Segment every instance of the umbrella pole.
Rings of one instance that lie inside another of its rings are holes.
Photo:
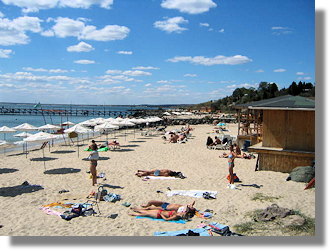
[[[77,147],[78,159],[79,157],[79,145],[78,140],[79,136],[77,136]]]
[[[45,160],[44,152],[44,148],[42,149],[43,155],[43,159],[44,169],[46,169]]]

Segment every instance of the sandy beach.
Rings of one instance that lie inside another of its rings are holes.
[[[304,190],[305,184],[286,180],[289,174],[269,171],[255,171],[256,159],[235,159],[235,170],[244,185],[256,184],[262,187],[241,186],[236,190],[227,189],[227,182],[226,177],[228,173],[227,160],[219,157],[224,151],[207,149],[205,145],[206,138],[213,129],[213,125],[195,125],[190,139],[184,144],[174,144],[164,143],[161,135],[143,136],[137,131],[134,135],[132,130],[125,138],[124,132],[117,133],[117,140],[122,145],[120,150],[101,152],[97,169],[99,173],[105,173],[106,180],[98,179],[99,183],[111,185],[107,191],[121,195],[122,200],[114,203],[101,201],[99,206],[103,217],[112,214],[119,214],[115,219],[94,216],[74,218],[70,221],[66,221],[55,215],[48,215],[38,208],[54,202],[75,203],[82,203],[87,201],[86,196],[94,189],[91,185],[91,179],[86,172],[89,168],[89,162],[83,159],[88,156],[88,152],[83,151],[87,146],[89,142],[85,141],[84,146],[80,147],[79,158],[77,152],[77,147],[60,145],[45,149],[45,167],[43,161],[30,161],[31,158],[42,159],[42,150],[31,151],[27,156],[19,152],[0,155],[0,197],[2,216],[0,222],[0,235],[5,236],[152,236],[155,231],[171,231],[191,228],[195,228],[204,220],[195,216],[191,221],[182,224],[155,221],[147,219],[138,219],[128,215],[131,210],[121,204],[127,202],[134,206],[138,206],[150,200],[159,200],[175,203],[186,204],[196,200],[196,208],[202,211],[209,209],[213,210],[213,216],[211,220],[227,225],[231,228],[236,224],[240,224],[249,220],[246,214],[257,209],[264,209],[274,203],[282,207],[297,210],[309,217],[315,218],[315,188]],[[169,169],[183,172],[187,178],[171,180],[150,180],[144,181],[133,174],[139,169],[149,170],[154,169]],[[204,190],[217,191],[216,200],[209,200],[184,196],[167,196],[168,187],[172,190]],[[40,185],[43,189],[21,193],[23,189],[11,188],[20,185],[25,181],[32,185]],[[251,199],[257,193],[278,198],[274,201],[257,201]],[[233,135],[237,134],[237,125],[229,124],[229,132]],[[54,174],[53,169],[60,169],[61,174]],[[181,128],[179,126],[170,126],[168,130]],[[105,136],[94,139],[100,141],[104,140]],[[65,193],[58,193],[62,189],[70,191]],[[271,235],[282,235],[276,232]],[[262,232],[255,235],[264,235]]]

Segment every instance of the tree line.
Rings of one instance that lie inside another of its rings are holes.
[[[276,83],[260,82],[258,88],[246,88],[244,87],[240,88],[236,88],[231,95],[214,101],[210,101],[189,107],[192,109],[211,108],[212,111],[233,111],[233,105],[238,104],[247,103],[280,96],[287,95],[310,97],[315,97],[315,85],[311,83],[299,82],[298,84],[294,82],[287,88],[279,89]]]

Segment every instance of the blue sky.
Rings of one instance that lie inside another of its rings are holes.
[[[198,103],[221,98],[231,94],[234,89],[240,87],[257,87],[261,81],[274,82],[281,88],[287,87],[294,81],[315,82],[314,69],[314,1],[310,0],[125,0],[24,0],[0,0],[0,102],[26,102],[116,105],[123,104],[169,104]]]

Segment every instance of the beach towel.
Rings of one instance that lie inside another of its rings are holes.
[[[190,231],[194,232],[195,233],[199,233],[199,236],[211,236],[207,229],[203,228],[196,228],[194,229],[187,229],[175,231],[166,231],[162,232],[158,231],[159,232],[154,232],[154,236],[172,236],[185,235]]]
[[[161,221],[165,222],[176,223],[185,224],[186,222],[186,221],[182,219],[178,220],[175,220],[167,221],[163,219],[157,219],[149,217],[141,216],[136,216],[137,219],[147,219],[157,221]]]
[[[51,215],[55,215],[59,217],[61,217],[61,213],[53,210],[47,207],[40,207],[39,209],[46,213],[46,214]]]
[[[109,148],[107,147],[103,147],[105,148],[100,148],[96,151],[100,152],[104,152],[109,150]],[[83,150],[85,151],[94,151],[91,149],[87,148],[85,149]]]
[[[217,191],[213,191],[199,190],[174,190],[166,192],[167,196],[172,196],[176,195],[187,196],[198,198],[203,198],[203,194],[207,192],[211,196],[214,198],[216,198]]]
[[[143,179],[144,181],[150,179],[159,179],[157,180],[161,179],[163,180],[174,179],[178,179],[175,177],[171,177],[157,176],[145,176]]]

